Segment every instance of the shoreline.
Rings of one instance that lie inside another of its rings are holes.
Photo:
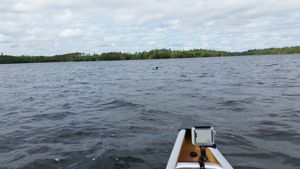
[[[0,55],[0,64],[5,64],[28,63],[38,63],[61,62],[72,62],[95,61],[110,61],[133,60],[139,60],[162,59],[167,59],[190,58],[196,58],[219,57],[227,57],[242,56],[265,55],[281,55],[300,54],[300,46],[296,46],[292,47],[276,48],[261,49],[257,49],[240,52],[232,52],[212,50],[202,49],[180,50],[161,49],[157,49],[145,52],[133,53],[111,52],[99,54],[88,54],[76,52],[77,53],[69,53],[60,55],[48,56],[24,56]]]

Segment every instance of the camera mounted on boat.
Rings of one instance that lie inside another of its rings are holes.
[[[198,161],[200,168],[201,169],[205,169],[205,163],[208,159],[208,158],[206,154],[206,147],[211,147],[216,148],[214,136],[216,132],[215,131],[213,127],[209,126],[196,126],[191,128],[192,142],[193,145],[199,146],[200,150],[201,156],[200,155]]]
[[[196,127],[192,127],[191,131],[192,137],[192,144],[201,147],[211,147],[215,148],[216,146],[214,137],[216,133],[216,132],[213,127],[209,126],[194,126]]]

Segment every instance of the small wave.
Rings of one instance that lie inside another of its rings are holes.
[[[246,137],[242,135],[236,135],[228,133],[220,133],[219,135],[218,144],[223,145],[223,146],[226,145],[230,146],[231,145],[235,145],[239,147],[241,147],[241,146],[245,149],[253,149],[258,147]]]
[[[61,120],[67,117],[67,116],[74,115],[75,115],[75,113],[67,111],[63,111],[65,112],[55,112],[44,114],[38,114],[28,117],[33,121],[49,120]]]
[[[40,146],[36,145],[36,146],[27,150],[26,152],[29,154],[44,153],[48,152],[50,149],[48,146]]]
[[[91,127],[85,126],[78,127],[78,126],[66,126],[64,127],[52,128],[45,131],[46,134],[47,132],[47,135],[41,135],[41,134],[32,139],[31,142],[36,143],[48,143],[53,144],[57,143],[66,144],[78,144],[82,141],[83,137],[84,139],[91,138],[102,138],[102,139],[109,136],[108,132],[107,131],[100,128]]]
[[[129,108],[135,108],[144,107],[143,105],[137,104],[130,102],[122,100],[114,100],[110,102],[97,105],[97,108],[100,108],[97,110],[104,110],[115,109],[124,107]]]
[[[194,80],[190,79],[180,79],[176,81],[180,82],[192,82]]]
[[[300,97],[300,93],[296,93],[290,94],[292,93],[285,93],[287,94],[282,94],[282,96],[296,97]]]
[[[169,115],[171,114],[168,112],[154,110],[150,110],[144,109],[140,112],[140,119],[146,121],[162,122],[166,121],[163,119]]]
[[[280,141],[289,141],[294,143],[299,144],[298,140],[300,140],[300,136],[293,134],[296,133],[297,133],[297,131],[290,127],[290,126],[280,122],[272,121],[261,121],[260,123],[256,125],[256,127],[254,131],[254,133],[249,133],[248,136],[250,136],[261,139],[265,140]]]
[[[89,85],[91,83],[87,82],[75,82],[74,85]]]
[[[252,100],[254,99],[244,99],[242,100],[231,100],[223,101],[219,102],[219,105],[223,106],[230,110],[237,112],[241,112],[245,110],[246,110],[246,106],[254,101]]]
[[[273,158],[272,153],[251,153],[247,152],[249,153],[232,153],[228,154],[228,156],[237,157],[250,157],[250,158],[252,157],[262,159],[271,159]]]
[[[32,102],[36,99],[33,97],[29,97],[27,98],[26,98],[22,101],[27,102]]]
[[[268,67],[272,67],[280,65],[281,64],[266,64],[268,65],[264,65],[262,66]]]
[[[133,154],[130,152],[126,152],[118,150],[119,151],[112,149],[107,151],[100,156],[95,159],[97,165],[92,165],[95,166],[97,168],[108,168],[123,169],[127,169],[133,166],[135,166],[141,164],[140,168],[141,167],[144,165],[145,165],[145,160],[139,157],[129,155],[127,154]],[[126,153],[127,155],[125,155]]]
[[[202,73],[196,77],[200,78],[211,77],[213,77],[213,75],[208,73]]]

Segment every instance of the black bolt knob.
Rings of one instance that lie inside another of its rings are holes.
[[[198,153],[196,152],[191,152],[190,155],[192,157],[198,157]]]

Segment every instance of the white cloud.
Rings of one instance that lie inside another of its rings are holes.
[[[73,18],[73,12],[71,10],[67,9],[66,9],[62,11],[58,11],[60,12],[54,14],[53,19],[54,22],[67,22],[72,20]]]
[[[81,30],[79,29],[74,29],[69,28],[62,30],[59,34],[60,37],[67,38],[72,38],[81,36]]]
[[[0,34],[0,43],[7,43],[11,42],[11,37],[10,37],[6,35]]]
[[[174,48],[178,49],[197,48],[204,48],[239,51],[251,48],[259,48],[296,45],[300,45],[300,21],[300,0],[270,0],[266,1],[254,0],[166,0],[162,1],[156,0],[143,1],[139,0],[36,0],[2,0],[0,7],[0,47],[4,52],[14,54],[53,54],[74,51],[86,52],[123,51],[135,52],[155,48]],[[30,45],[30,50],[25,48]],[[9,42],[10,46],[3,42]],[[49,49],[49,45],[55,47]]]
[[[121,41],[121,37],[120,36],[112,35],[113,36],[108,36],[102,39],[106,42],[109,42],[116,43]]]

